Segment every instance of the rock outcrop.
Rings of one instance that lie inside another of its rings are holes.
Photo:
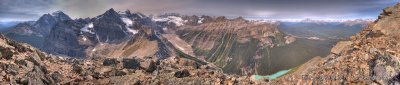
[[[400,33],[400,20],[397,19],[400,14],[400,4],[391,7],[385,8],[379,17],[374,23],[370,24],[362,31],[356,35],[351,37],[350,41],[339,42],[332,50],[332,54],[322,59],[318,62],[315,62],[309,66],[302,66],[298,69],[305,69],[308,71],[296,72],[296,71],[271,82],[271,84],[366,84],[393,85],[400,84],[399,78],[400,70],[400,48],[400,37],[399,39]]]

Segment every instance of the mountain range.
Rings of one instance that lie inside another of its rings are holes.
[[[329,49],[338,41],[343,39],[359,31],[369,21],[363,20],[358,20],[342,22],[329,22],[310,20],[298,23],[282,22],[275,23],[247,20],[241,17],[233,19],[228,19],[223,16],[195,16],[197,15],[190,16],[171,13],[150,17],[138,12],[131,12],[128,10],[123,12],[110,9],[102,14],[92,18],[81,18],[72,20],[70,17],[61,11],[57,11],[53,13],[45,14],[36,21],[17,24],[15,28],[5,32],[6,36],[12,39],[30,44],[48,53],[61,56],[80,58],[97,57],[140,57],[155,56],[160,59],[164,59],[173,56],[180,56],[183,54],[207,62],[211,62],[219,67],[223,68],[224,72],[231,74],[247,75],[260,74],[265,75],[270,74],[297,66],[316,56],[325,56],[329,53]],[[284,63],[280,61],[289,61],[292,63]]]
[[[60,11],[49,14],[45,14],[36,21],[20,23],[10,30],[4,32],[5,36],[1,36],[0,43],[2,51],[2,64],[6,73],[2,79],[11,84],[111,84],[222,84],[308,84],[348,83],[365,84],[369,83],[384,84],[395,84],[399,80],[398,75],[397,43],[397,26],[395,17],[399,15],[396,11],[399,5],[385,9],[379,19],[373,22],[369,20],[358,20],[339,22],[328,22],[308,20],[299,22],[267,22],[247,20],[241,17],[229,19],[223,16],[191,16],[172,13],[155,16],[147,16],[141,13],[128,11],[120,12],[110,9],[98,16],[91,18],[72,19],[66,14]],[[268,79],[261,80],[253,79],[254,74],[269,75],[284,69],[291,69],[287,74],[272,81]],[[338,78],[338,80],[312,80],[320,78]],[[118,79],[127,79],[133,82],[122,81]],[[32,45],[22,44],[17,42],[23,42]],[[30,78],[23,78],[28,76],[35,76]],[[311,81],[300,78],[309,78]],[[360,78],[372,78],[364,80]],[[327,56],[321,58],[316,56]],[[384,80],[378,78],[388,78]],[[357,35],[350,38],[353,34]],[[15,72],[24,72],[19,74]]]

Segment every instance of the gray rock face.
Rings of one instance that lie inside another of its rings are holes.
[[[74,57],[83,57],[86,55],[84,51],[87,46],[83,45],[80,44],[78,40],[79,40],[79,36],[80,30],[83,26],[71,20],[67,20],[69,21],[60,22],[55,25],[51,33],[45,39],[44,45],[43,50],[50,53],[56,54],[60,54],[69,56]]]
[[[30,23],[27,22],[18,24],[15,28],[11,30],[6,32],[6,34],[9,38],[22,42],[28,43],[38,48],[41,48],[43,44],[44,40],[45,37],[50,34],[50,33],[52,29],[56,24],[56,23],[61,22],[67,20],[72,20],[69,16],[60,11],[58,11],[51,14],[45,14],[40,17],[36,22]]]
[[[144,17],[145,17],[145,15],[141,13],[132,13],[128,10],[126,11],[125,12],[127,16],[128,17],[132,19],[140,19]]]
[[[34,31],[39,33],[43,35],[44,36],[50,33],[51,29],[57,22],[57,21],[52,15],[48,14],[44,14],[43,16],[39,18],[39,19],[34,25],[35,28]]]
[[[44,42],[42,49],[47,52],[53,54],[65,55],[73,57],[81,57],[96,56],[92,53],[101,52],[105,54],[98,54],[103,55],[110,56],[106,54],[115,48],[105,49],[100,49],[94,50],[95,48],[100,47],[99,45],[109,44],[124,45],[123,43],[128,42],[128,45],[123,48],[124,49],[130,45],[134,45],[133,43],[147,40],[161,42],[161,40],[152,28],[157,25],[149,18],[140,13],[132,13],[128,11],[124,13],[117,13],[114,9],[110,9],[103,14],[97,17],[93,18],[80,19],[72,20],[67,20],[63,22],[58,22],[53,28],[49,35],[45,37]],[[165,55],[168,55],[167,47],[162,43],[158,43],[159,51],[154,55],[159,55],[165,57]],[[61,13],[51,15],[61,17],[66,15],[61,12]],[[129,23],[131,19],[133,24],[126,23],[128,18]],[[146,40],[136,41],[139,38],[147,39]],[[62,20],[69,19],[64,17],[57,20]],[[133,29],[129,31],[128,29]],[[140,36],[142,37],[135,37]]]
[[[34,25],[35,29],[33,29],[37,32],[38,32],[44,36],[47,36],[50,32],[54,25],[56,25],[57,22],[61,22],[67,20],[72,20],[69,16],[60,11],[56,11],[58,12],[55,12],[51,14],[45,14],[41,17],[39,19]]]
[[[112,9],[111,9],[107,11],[102,15],[100,15],[98,19],[95,21],[94,22],[94,31],[97,35],[99,37],[99,41],[102,42],[116,42],[121,40],[127,37],[129,35],[126,33],[127,29],[125,27],[126,24],[120,19],[121,16],[116,12]]]

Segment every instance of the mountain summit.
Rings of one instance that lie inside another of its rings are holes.
[[[36,21],[34,25],[35,29],[33,29],[33,31],[37,32],[41,34],[41,36],[47,36],[50,32],[52,28],[57,22],[61,22],[67,20],[72,20],[69,16],[65,14],[61,11],[57,11],[51,14],[45,14],[41,16],[38,20],[39,21]]]
[[[38,20],[32,23],[22,23],[18,24],[15,28],[6,32],[5,31],[5,35],[13,39],[24,42],[28,43],[36,47],[40,48],[43,46],[44,38],[45,37],[49,35],[52,29],[57,23],[62,22],[68,20],[72,20],[70,17],[61,11],[59,11],[49,14],[45,14],[41,16]]]
[[[70,17],[63,12],[61,11],[55,11],[57,12],[53,12],[51,15],[55,18],[56,21],[63,21],[68,20],[72,20]]]

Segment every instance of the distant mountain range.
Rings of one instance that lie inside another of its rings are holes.
[[[316,37],[322,39],[346,39],[353,35],[354,35],[360,31],[370,23],[373,21],[369,20],[366,20],[359,19],[355,20],[350,20],[334,22],[327,21],[313,20],[305,20],[298,22],[278,22],[280,23],[279,28],[286,33],[290,34],[299,38],[307,38]]]
[[[17,24],[23,22],[21,21],[9,21],[5,22],[0,22],[0,32],[3,32],[9,30],[10,28],[14,28]]]
[[[385,8],[381,14],[380,14],[378,19],[366,26],[363,30],[359,32],[348,40],[339,42],[331,49],[331,53],[326,57],[322,58],[316,57],[308,62],[298,67],[295,71],[280,78],[270,83],[274,85],[287,84],[311,84],[309,83],[318,84],[372,84],[393,85],[400,84],[400,58],[399,56],[400,52],[399,48],[400,48],[399,42],[400,30],[400,22],[398,18],[400,14],[400,4],[398,3],[397,5]]]

